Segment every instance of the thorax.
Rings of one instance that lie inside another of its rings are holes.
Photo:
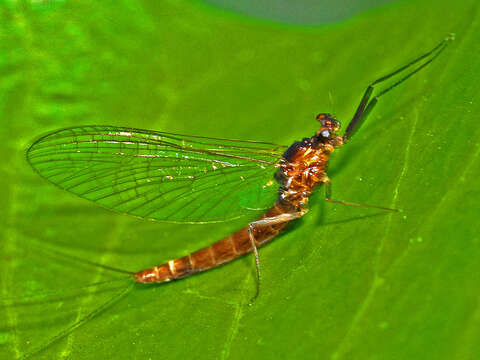
[[[330,153],[334,151],[334,146],[328,143],[315,143],[313,139],[306,138],[290,146],[284,154],[280,163],[280,167],[275,176],[280,185],[278,202],[289,205],[298,211],[306,206],[309,196],[317,184],[328,181],[328,177],[326,171]]]

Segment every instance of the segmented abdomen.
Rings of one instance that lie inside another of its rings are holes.
[[[252,247],[248,232],[248,226],[215,243],[183,257],[171,260],[164,264],[140,271],[135,274],[136,281],[142,283],[156,283],[169,281],[183,278],[196,273],[202,272],[221,265],[227,263],[252,251]],[[273,239],[288,224],[285,222],[277,224],[266,226],[253,230],[256,246],[261,247]],[[282,214],[288,211],[285,205],[277,203],[260,218],[273,217]]]

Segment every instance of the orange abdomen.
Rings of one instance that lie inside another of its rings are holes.
[[[249,236],[247,226],[215,243],[183,257],[168,261],[167,263],[137,272],[134,276],[137,282],[142,283],[159,283],[183,278],[196,273],[202,272],[221,265],[227,263],[252,251],[252,245]],[[255,242],[257,247],[261,247],[270,241],[284,229],[288,222],[276,224],[254,229]],[[284,205],[277,203],[260,218],[263,218],[276,216],[288,212]]]

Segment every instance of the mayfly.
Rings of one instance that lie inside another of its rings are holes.
[[[326,172],[330,154],[349,141],[368,116],[381,97],[430,64],[445,48],[452,37],[448,37],[431,50],[392,72],[372,82],[367,88],[344,134],[339,136],[340,124],[336,117],[327,113],[320,114],[315,118],[321,125],[314,135],[294,143],[290,147],[262,142],[192,136],[122,127],[93,125],[72,127],[51,132],[35,141],[28,150],[27,158],[32,167],[44,178],[66,190],[109,209],[143,218],[180,223],[208,223],[224,221],[249,215],[260,209],[267,209],[260,217],[243,228],[213,244],[180,258],[137,272],[127,272],[137,283],[161,283],[184,278],[220,266],[251,252],[255,255],[258,279],[256,297],[260,287],[260,265],[257,249],[274,239],[290,222],[305,215],[310,195],[321,184],[325,184],[326,200],[347,205],[376,207],[331,199],[331,184]],[[398,75],[398,80],[373,96],[375,86]],[[82,320],[69,330],[80,325]]]

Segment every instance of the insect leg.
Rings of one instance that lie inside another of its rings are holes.
[[[407,64],[388,74],[372,82],[367,88],[355,113],[347,128],[343,137],[344,142],[347,142],[360,127],[378,101],[379,98],[393,89],[402,83],[429,64],[445,49],[449,41],[455,39],[452,33],[431,50],[415,59]],[[409,72],[397,81],[385,89],[381,91],[370,100],[375,85],[383,82],[411,67],[430,56],[430,58],[422,64]]]
[[[328,179],[325,183],[325,200],[329,202],[336,203],[344,205],[360,207],[374,208],[386,211],[399,212],[400,212],[400,210],[378,206],[349,202],[337,200],[334,200],[330,198],[331,194],[331,181]]]
[[[252,247],[253,252],[255,257],[255,261],[257,274],[257,288],[254,297],[250,301],[250,305],[255,301],[259,294],[260,290],[261,274],[259,257],[258,250],[253,232],[255,230],[264,227],[278,224],[288,222],[301,217],[306,213],[306,210],[303,211],[296,212],[290,213],[285,213],[272,217],[264,218],[260,220],[255,221],[249,224],[248,228],[248,232]]]

